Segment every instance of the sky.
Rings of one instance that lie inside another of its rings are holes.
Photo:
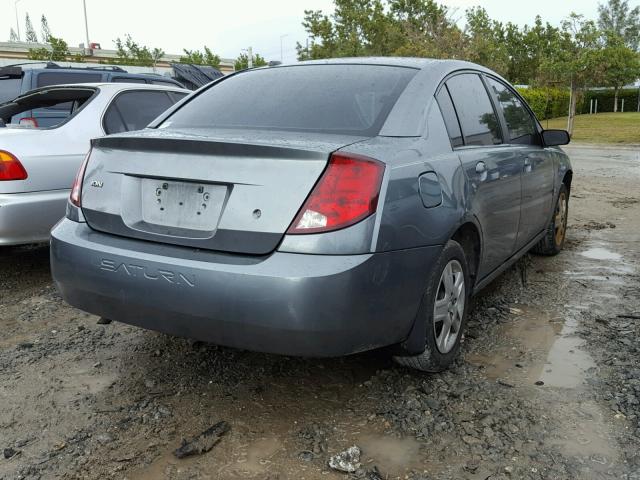
[[[114,48],[113,40],[128,33],[140,44],[163,49],[166,53],[181,54],[183,49],[201,49],[205,45],[224,58],[235,58],[244,49],[250,46],[268,60],[280,60],[282,47],[282,60],[286,62],[296,61],[296,41],[305,42],[306,34],[301,24],[305,10],[323,10],[326,14],[333,11],[333,0],[187,0],[167,2],[160,0],[86,0],[90,41],[100,43],[103,48]],[[65,39],[71,47],[85,42],[82,0],[16,0],[0,0],[0,41],[8,40],[10,28],[16,29],[16,6],[19,14],[21,32],[24,36],[24,15],[28,12],[36,30],[40,35],[40,17],[44,14],[47,18],[52,34]],[[532,23],[536,15],[553,24],[557,24],[573,11],[591,18],[596,18],[598,0],[538,0],[534,2],[518,0],[440,0],[455,11],[454,15],[461,23],[466,8],[482,4],[491,17],[503,22],[510,21],[521,25]],[[637,5],[640,0],[630,0],[630,7]]]

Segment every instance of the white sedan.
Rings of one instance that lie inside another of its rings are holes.
[[[154,119],[188,94],[188,90],[163,86],[115,83],[48,86],[30,91],[9,102],[0,105],[0,245],[12,245],[47,241],[52,227],[64,214],[74,176],[90,147],[90,139],[108,134],[143,129]],[[38,126],[37,119],[44,116],[57,118],[58,124],[44,128]]]

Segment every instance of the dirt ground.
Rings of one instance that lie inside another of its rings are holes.
[[[567,149],[575,165],[567,249],[556,258],[527,256],[476,298],[460,359],[450,371],[437,375],[420,374],[394,365],[382,351],[333,360],[300,359],[252,353],[199,344],[115,323],[100,326],[96,318],[64,305],[51,283],[47,246],[0,248],[0,480],[29,478],[100,479],[394,479],[640,479],[640,148],[607,148],[576,146]],[[184,439],[198,434],[222,419],[232,428],[210,452],[179,461],[172,453]],[[361,468],[351,475],[329,469],[329,457],[355,444],[362,449]]]

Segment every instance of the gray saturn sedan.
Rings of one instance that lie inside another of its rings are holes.
[[[527,104],[505,80],[486,68],[466,62],[400,58],[358,58],[307,62],[238,72],[216,81],[164,113],[145,130],[96,139],[74,182],[65,218],[51,232],[52,275],[66,302],[102,317],[172,334],[243,349],[302,356],[338,356],[386,346],[400,363],[427,371],[441,371],[454,360],[462,339],[470,297],[530,250],[552,256],[563,248],[572,171],[568,158],[558,146],[569,142],[566,131],[543,130]]]

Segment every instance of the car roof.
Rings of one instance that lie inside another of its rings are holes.
[[[414,57],[346,57],[342,58],[334,58],[318,60],[312,60],[304,61],[293,64],[282,65],[282,66],[301,65],[336,64],[337,65],[345,64],[358,65],[380,65],[406,67],[419,69],[423,69],[437,66],[441,68],[449,67],[454,70],[468,68],[486,71],[486,68],[470,62],[452,59],[438,59]]]

